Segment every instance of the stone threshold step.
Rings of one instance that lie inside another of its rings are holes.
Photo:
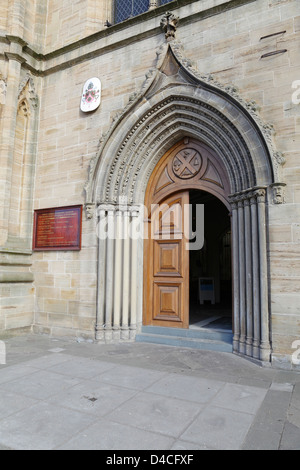
[[[175,328],[164,327],[158,326],[142,326],[141,334],[160,335],[174,337],[179,337],[183,339],[188,339],[211,340],[225,342],[232,345],[233,335],[232,331],[224,329],[191,328],[187,329]]]
[[[159,334],[139,333],[141,334],[137,334],[135,341],[139,343],[150,343],[161,344],[178,347],[198,349],[232,353],[232,344],[228,342],[217,340],[209,339],[191,338],[176,336],[171,336]]]

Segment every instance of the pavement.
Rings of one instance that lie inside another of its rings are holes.
[[[4,339],[6,354],[6,364],[0,365],[0,450],[91,450],[126,451],[130,450],[167,451],[183,454],[187,451],[208,450],[300,450],[300,373],[262,366],[230,353],[189,349],[141,343],[100,344],[38,335],[24,335]]]

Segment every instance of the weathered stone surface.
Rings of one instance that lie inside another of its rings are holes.
[[[146,93],[143,84],[150,84],[165,38],[159,27],[162,12],[174,6],[174,14],[180,16],[176,36],[184,48],[186,58],[197,65],[199,76],[211,74],[218,83],[228,87],[227,94],[237,100],[237,92],[232,89],[233,84],[239,89],[238,93],[248,104],[248,113],[257,113],[265,124],[271,123],[274,130],[264,134],[264,138],[279,152],[283,152],[286,163],[281,169],[282,182],[286,183],[284,204],[273,204],[270,196],[268,208],[268,258],[273,352],[275,357],[287,357],[299,323],[300,231],[299,138],[300,132],[299,105],[293,97],[293,83],[300,80],[299,40],[300,26],[299,5],[297,0],[218,1],[194,2],[181,1],[147,13],[126,23],[105,28],[105,20],[112,22],[110,2],[95,0],[76,1],[70,6],[57,0],[51,2],[15,1],[2,0],[3,6],[0,12],[0,79],[5,85],[5,99],[1,96],[0,177],[0,330],[36,324],[38,330],[73,336],[83,333],[92,337],[95,332],[97,288],[97,270],[103,259],[97,260],[96,216],[83,215],[82,252],[48,253],[31,253],[32,209],[79,204],[85,204],[85,186],[105,137],[139,93]],[[130,176],[133,185],[142,185],[135,179],[138,172],[131,157],[142,151],[139,147],[141,141],[131,142],[131,130],[138,122],[142,129],[144,116],[169,94],[165,89],[159,97],[148,94],[136,114],[124,116],[120,142],[109,142],[115,153],[109,155],[109,164],[116,158],[117,172],[111,177],[125,186]],[[85,116],[79,108],[83,83],[92,76],[100,77],[102,85],[102,99],[100,108]],[[202,102],[210,96],[210,103],[234,123],[238,119],[237,106],[225,105],[221,98],[211,95],[199,85],[190,95]],[[246,141],[252,143],[251,152],[257,152],[248,118],[238,123]],[[128,158],[116,157],[124,135],[128,135]],[[142,291],[137,301],[137,324],[142,322]],[[176,125],[177,119],[165,121],[161,109],[157,115],[163,125]],[[182,86],[178,92],[182,98],[189,88],[180,74]],[[160,87],[167,85],[173,69],[169,68]],[[151,139],[157,124],[151,120]],[[266,57],[261,56],[281,50],[287,51]],[[163,145],[168,145],[156,140],[156,150]],[[142,261],[139,266],[138,275],[142,279]],[[173,131],[165,129],[164,139]]]

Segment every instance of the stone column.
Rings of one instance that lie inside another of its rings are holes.
[[[106,212],[103,208],[99,210],[98,229],[98,276],[97,299],[97,305],[96,328],[96,341],[104,341],[105,311],[105,294],[106,290],[105,281],[105,271],[102,267],[106,265],[106,239],[103,238],[99,232],[100,229],[106,225],[107,221]]]
[[[105,336],[107,340],[112,340],[112,332],[113,310],[113,297],[114,275],[114,243],[115,229],[114,210],[113,206],[108,209],[107,214],[108,231],[107,242],[106,270],[106,280],[105,303]]]
[[[252,356],[253,330],[253,290],[252,286],[253,282],[252,273],[252,257],[251,234],[251,224],[250,201],[248,197],[244,201],[245,232],[245,254],[246,286],[246,353],[248,356]]]
[[[139,214],[137,210],[132,210],[131,233],[131,286],[130,319],[130,338],[134,339],[136,333],[137,323],[137,266],[138,248],[137,229],[139,221],[138,217]]]
[[[239,352],[240,326],[240,317],[239,284],[239,243],[238,245],[239,236],[238,223],[237,202],[232,202],[231,206],[232,208],[232,241],[233,263],[233,315],[234,319],[233,326],[233,352]]]
[[[260,355],[260,359],[264,361],[269,361],[271,352],[270,347],[269,324],[268,286],[268,277],[267,254],[266,220],[266,190],[264,188],[256,190],[258,211],[258,227],[259,249],[260,284],[260,298],[261,320],[261,334]]]
[[[138,230],[139,218],[139,208],[134,206],[130,207],[123,205],[101,204],[99,208],[98,239],[98,281],[97,304],[96,339],[105,342],[124,340],[134,340],[136,336],[138,300],[139,296],[138,287],[138,245],[140,234]]]
[[[251,213],[251,235],[252,257],[252,275],[253,283],[252,281],[253,295],[253,357],[259,360],[260,356],[260,352],[259,348],[260,344],[260,294],[259,271],[259,258],[258,235],[257,210],[257,202],[255,193],[252,193],[250,201]]]
[[[130,272],[130,235],[129,231],[130,225],[130,212],[126,209],[123,214],[124,219],[123,226],[123,236],[124,240],[123,255],[123,281],[122,304],[122,328],[121,337],[124,341],[129,339],[129,302]]]
[[[114,297],[113,320],[113,339],[116,340],[120,339],[120,333],[121,311],[122,287],[122,239],[123,231],[122,227],[123,223],[122,211],[118,209],[115,216],[116,233],[115,234],[115,252],[114,275]]]
[[[266,229],[266,188],[253,188],[253,190],[248,190],[232,196],[232,233],[233,255],[234,309],[234,327],[233,350],[238,353],[264,361],[270,361],[270,344],[268,290],[267,240]]]
[[[238,219],[239,241],[239,283],[240,317],[240,337],[239,352],[244,355],[246,351],[246,291],[246,284],[245,261],[245,238],[244,215],[244,200],[243,196],[240,196],[238,204]]]

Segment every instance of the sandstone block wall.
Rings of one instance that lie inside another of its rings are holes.
[[[131,94],[140,89],[146,74],[156,62],[156,51],[165,38],[159,27],[162,12],[168,9],[180,16],[177,37],[183,44],[187,57],[194,61],[201,72],[212,74],[225,84],[236,85],[245,99],[254,100],[264,121],[273,125],[277,150],[284,153],[286,162],[283,168],[282,179],[286,183],[285,204],[270,204],[269,217],[270,226],[268,251],[270,274],[272,344],[276,361],[290,363],[293,341],[300,338],[299,284],[300,272],[300,172],[299,159],[300,137],[300,105],[293,100],[293,83],[300,79],[300,17],[298,0],[213,0],[197,1],[179,0],[120,25],[105,29],[104,23],[111,13],[111,3],[104,0],[65,1],[39,2],[8,1],[0,13],[0,77],[6,80],[9,73],[8,44],[5,34],[19,35],[30,47],[19,46],[18,53],[27,62],[18,62],[19,71],[14,83],[16,100],[16,89],[27,72],[32,78],[39,98],[38,139],[35,167],[33,209],[85,203],[84,186],[88,176],[90,160],[96,155],[101,137],[110,127],[113,119],[127,104]],[[24,298],[24,321],[19,320],[21,326],[34,324],[35,330],[64,335],[94,337],[96,299],[97,261],[96,219],[87,219],[84,213],[82,251],[76,252],[34,253],[25,267],[18,260],[18,272],[32,272],[34,279],[33,284],[12,284],[7,281],[0,283],[4,309],[0,310],[0,328],[11,328],[22,309],[16,303]],[[83,114],[79,108],[84,81],[94,76],[99,77],[102,83],[102,105],[92,114]],[[0,233],[5,238],[8,197],[1,187],[2,221]],[[3,11],[11,12],[11,4],[15,5],[15,18],[12,22]],[[4,156],[1,163],[7,182],[10,176]],[[9,318],[9,298],[17,316]],[[5,106],[0,104],[1,117],[5,116]],[[23,24],[19,18],[22,11],[26,11]]]

